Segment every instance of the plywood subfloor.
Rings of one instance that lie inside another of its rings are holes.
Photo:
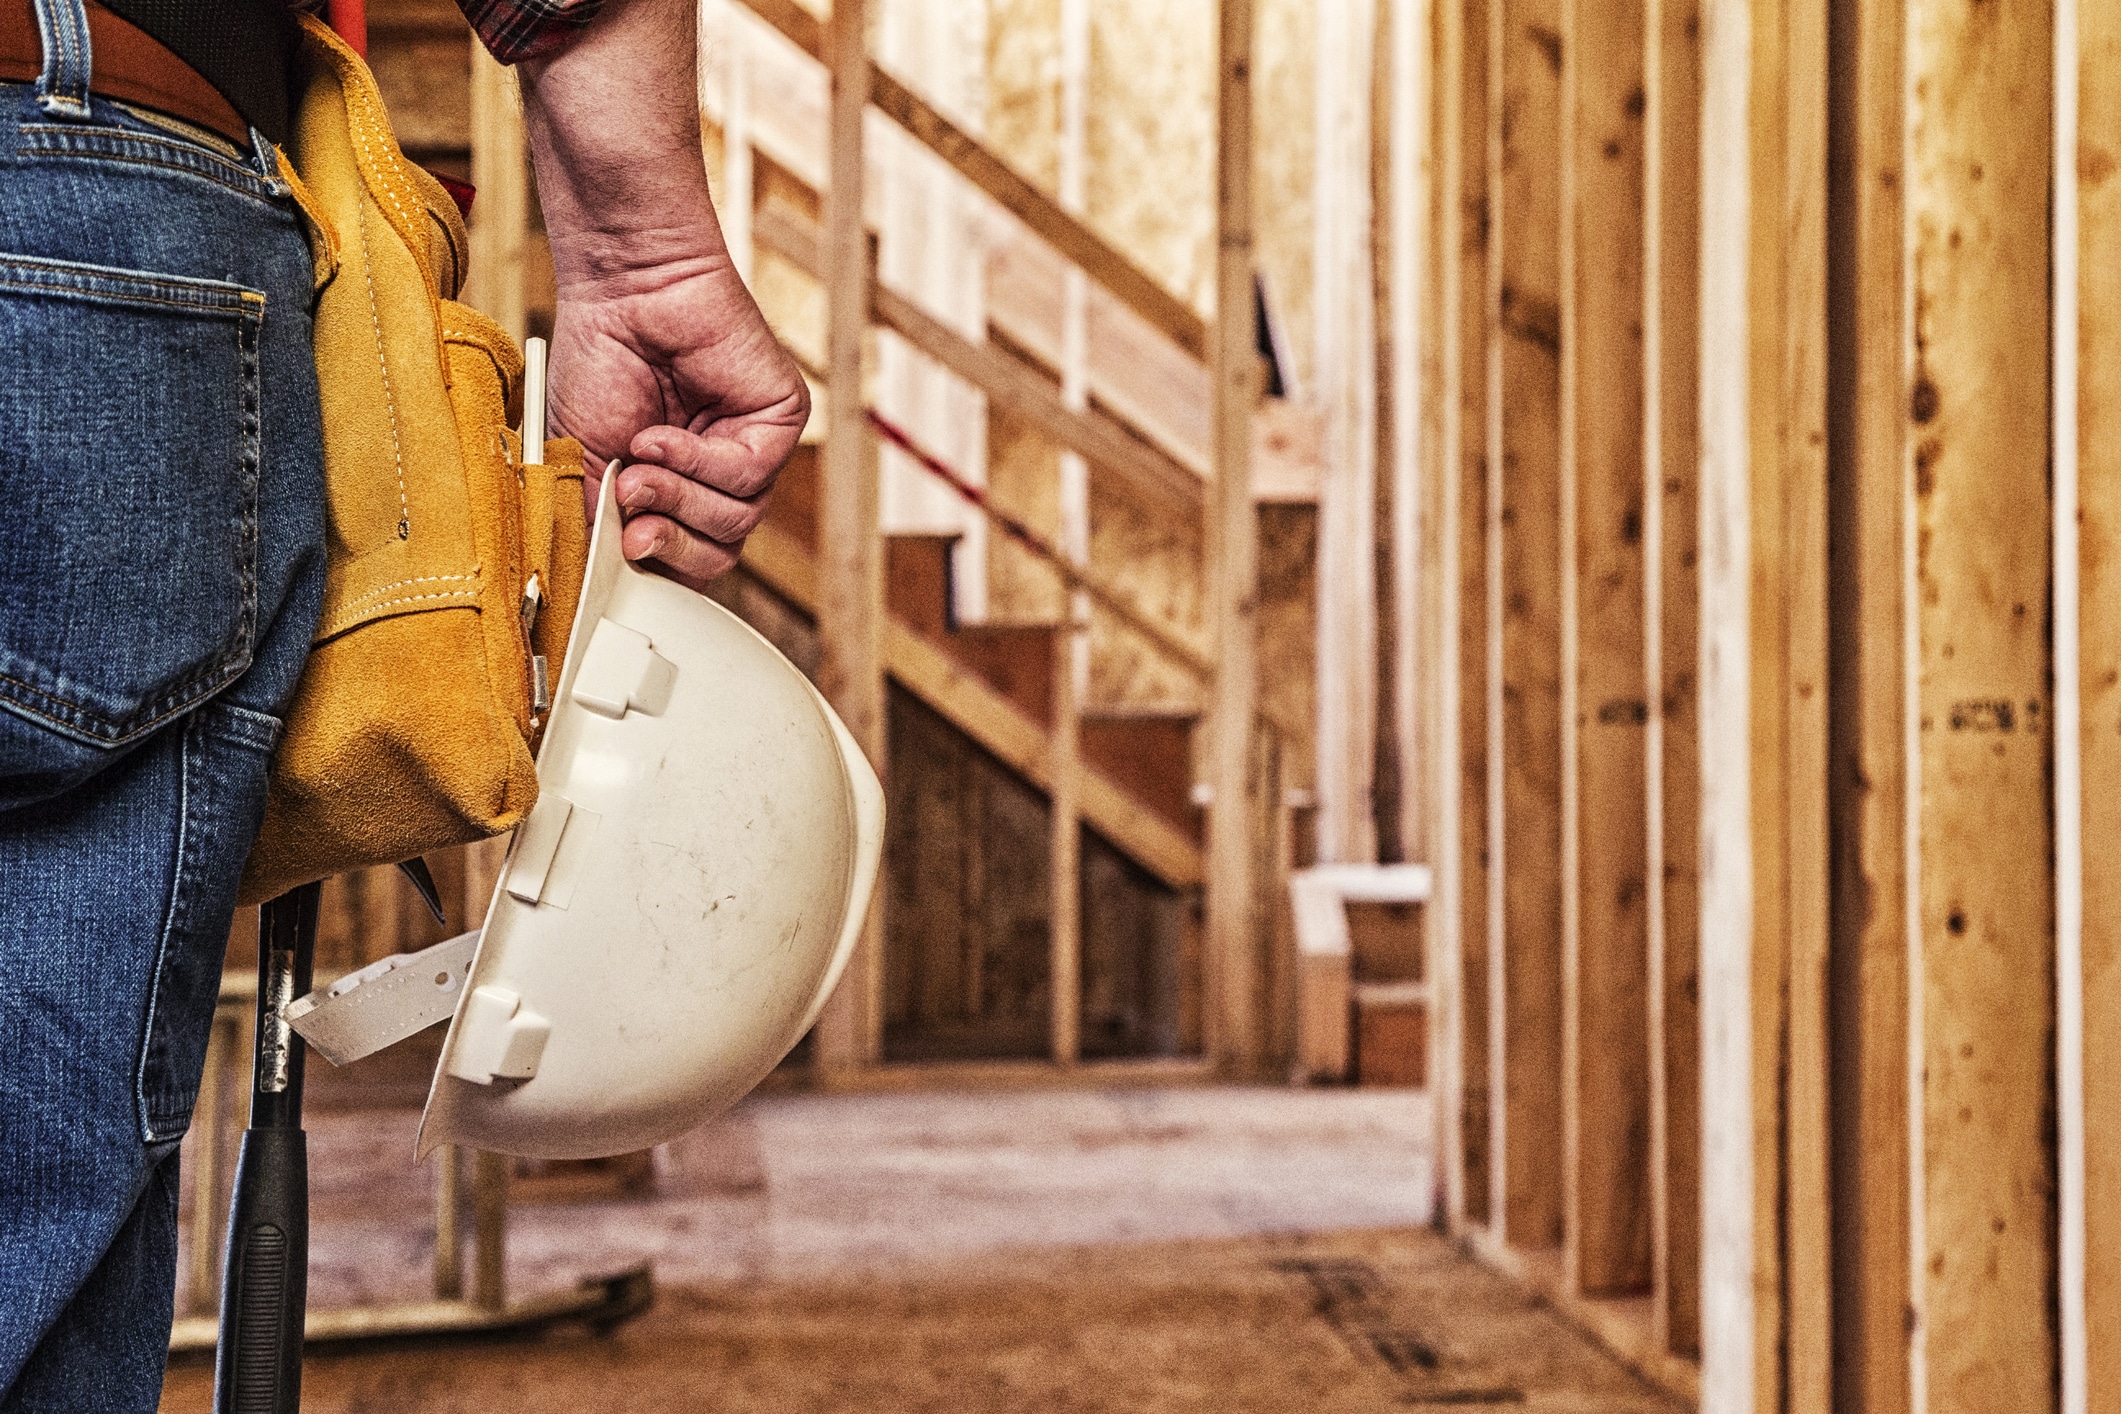
[[[1406,1092],[1190,1090],[1051,1094],[761,1097],[662,1155],[657,1193],[632,1199],[518,1206],[512,1214],[511,1286],[526,1293],[653,1258],[660,1292],[650,1312],[606,1337],[561,1330],[533,1340],[311,1352],[304,1390],[308,1414],[378,1411],[826,1410],[1125,1411],[1340,1411],[1481,1406],[1645,1414],[1675,1409],[1580,1336],[1425,1228],[1427,1099]],[[423,1177],[406,1163],[410,1115],[320,1114],[312,1139],[317,1185],[313,1294],[318,1305],[420,1296],[431,1229]],[[165,1414],[207,1410],[211,1370],[197,1361],[172,1368]]]

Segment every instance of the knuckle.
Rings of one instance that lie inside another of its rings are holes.
[[[731,496],[746,500],[762,499],[769,493],[777,478],[780,467],[779,462],[755,462],[736,467],[728,477],[729,485],[725,488]]]
[[[755,504],[739,502],[722,508],[722,513],[717,516],[711,539],[720,544],[727,545],[740,544],[758,525],[763,517],[763,507]]]

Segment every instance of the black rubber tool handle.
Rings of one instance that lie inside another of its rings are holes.
[[[215,1414],[298,1414],[306,1301],[308,1198],[305,1135],[301,1127],[303,1043],[281,1017],[286,1003],[310,991],[321,885],[312,882],[269,902],[261,908],[257,1026],[249,1126],[243,1137],[234,1184],[226,1250],[215,1373]]]

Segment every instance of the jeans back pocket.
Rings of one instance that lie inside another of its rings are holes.
[[[256,621],[257,467],[260,439],[258,338],[265,296],[231,283],[0,255],[0,406],[0,709],[0,807],[61,789],[93,759],[128,745],[235,680],[250,664]]]

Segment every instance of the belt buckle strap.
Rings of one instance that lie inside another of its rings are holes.
[[[37,102],[45,114],[85,120],[90,114],[89,101],[92,60],[88,19],[84,0],[34,0],[42,40],[43,66],[37,85]]]

